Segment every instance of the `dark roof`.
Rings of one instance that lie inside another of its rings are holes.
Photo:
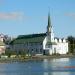
[[[20,35],[16,38],[18,39],[22,39],[33,38],[37,37],[46,36],[46,33],[41,33],[39,34],[34,34],[24,35]]]
[[[39,33],[41,34],[36,34],[24,35],[19,35],[17,38],[10,42],[12,43],[9,44],[15,44],[28,43],[36,43],[43,42],[44,39],[46,35],[46,33]]]

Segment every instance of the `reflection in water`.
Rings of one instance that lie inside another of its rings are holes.
[[[48,69],[49,64],[48,63],[48,59],[44,59],[43,61],[43,65],[44,69]]]
[[[45,73],[41,75],[75,75],[75,72],[43,72]],[[40,75],[42,74],[37,74]]]
[[[70,75],[70,72],[52,72],[51,75]]]
[[[52,62],[69,62],[69,58],[60,58],[58,59],[52,59]]]
[[[48,72],[44,72],[44,75],[49,75],[49,73]]]
[[[64,67],[70,65],[70,63],[69,58],[61,58],[59,59],[55,59],[47,60],[49,59],[44,59],[43,64],[44,69],[46,69],[50,70],[48,69],[56,71],[57,70],[61,70],[59,71],[64,70]]]
[[[70,75],[70,72],[44,72],[44,74],[42,75]],[[72,75],[74,74],[73,72]]]
[[[44,72],[44,74],[37,74],[40,75],[75,75],[75,72]]]
[[[1,63],[0,66],[0,75],[75,75],[75,68],[64,68],[64,66],[75,66],[75,58],[70,59],[68,58],[62,58],[58,59],[49,59],[51,60],[47,59],[42,60],[44,61],[39,60],[37,61],[35,60],[23,62],[11,63],[5,63],[7,64]]]
[[[75,66],[75,58],[70,59],[68,58],[58,58],[60,59],[55,59],[47,60],[49,59],[44,59],[43,64],[44,68],[49,72],[44,72],[44,75],[75,75],[75,68],[65,68],[65,66]]]
[[[70,65],[69,58],[61,58],[59,59],[52,59],[52,61],[50,63],[52,68],[58,68],[56,67],[61,68],[62,68],[67,65],[67,66]]]

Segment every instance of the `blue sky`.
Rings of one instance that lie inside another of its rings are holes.
[[[75,36],[75,27],[74,29],[75,25],[75,0],[0,0],[0,33],[6,34],[12,36],[22,35],[27,34],[39,33],[46,32],[47,22],[48,18],[47,20],[49,9],[50,11],[51,21],[54,31],[56,37],[66,37],[70,35],[71,35]]]

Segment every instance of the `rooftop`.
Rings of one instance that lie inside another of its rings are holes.
[[[24,35],[20,35],[15,39],[13,41],[12,40],[10,44],[16,44],[29,43],[37,43],[41,42],[39,43],[43,42],[44,39],[46,35],[46,33],[39,33],[41,34],[36,34]]]

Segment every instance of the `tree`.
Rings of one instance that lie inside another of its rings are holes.
[[[5,55],[8,55],[9,58],[11,55],[17,55],[17,52],[9,49],[6,49],[5,51]]]
[[[74,53],[75,45],[75,37],[71,36],[68,36],[67,39],[69,43],[69,53]]]

